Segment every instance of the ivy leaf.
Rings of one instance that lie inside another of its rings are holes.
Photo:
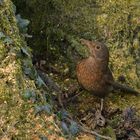
[[[16,12],[16,8],[15,4],[12,4],[13,10],[15,14]]]
[[[0,39],[5,37],[4,33],[2,32],[0,32]]]
[[[17,22],[21,32],[24,33],[26,33],[28,28],[26,27],[29,25],[30,21],[26,19],[21,18],[21,15],[19,14],[17,15],[16,16]]]
[[[9,45],[13,43],[13,41],[10,37],[6,37],[3,41],[3,43],[7,43],[5,44]]]
[[[36,81],[35,81],[39,88],[43,87],[41,86],[46,87],[46,85],[43,80],[42,80],[40,76],[39,75],[36,79]]]
[[[8,36],[4,36],[6,35],[2,32],[0,32],[0,39],[2,39],[3,43],[9,44],[8,45],[13,43],[13,40]]]
[[[29,57],[31,56],[28,49],[24,47],[21,47],[21,53]]]
[[[51,106],[49,104],[47,105],[42,106],[44,112],[48,113],[46,114],[51,114],[51,110],[52,110]]]
[[[116,136],[114,129],[111,127],[109,126],[107,127],[102,130],[104,135],[106,135],[112,138],[112,140],[116,140],[117,139]]]
[[[29,67],[24,67],[24,73],[30,77],[31,79],[35,79],[35,74],[34,69],[33,69]]]
[[[31,73],[31,68],[25,68],[24,71],[25,74],[28,75]]]
[[[44,112],[50,115],[52,111],[51,112],[52,108],[48,103],[47,105],[37,106],[35,108],[35,113],[36,115],[42,112]]]
[[[0,0],[0,5],[2,5],[4,1],[5,0]]]
[[[69,134],[69,129],[66,123],[62,121],[61,123],[61,127],[63,131],[65,134]]]
[[[30,99],[32,96],[32,92],[30,90],[26,90],[23,96],[24,96],[25,99]]]
[[[69,128],[72,135],[76,135],[79,131],[80,130],[78,124],[75,122],[73,121],[72,120]]]
[[[47,140],[49,139],[45,136],[39,136],[40,140]]]
[[[28,59],[24,59],[26,60],[23,60],[23,67],[22,67],[25,74],[27,75],[32,79],[36,79],[37,75],[37,73],[35,69],[34,68],[33,66],[32,68],[32,61],[31,63]]]
[[[36,100],[36,96],[35,92],[29,89],[25,90],[23,97],[24,97],[24,98],[29,100],[30,98],[34,103]]]

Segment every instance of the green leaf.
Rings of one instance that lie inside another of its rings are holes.
[[[117,140],[115,132],[111,126],[107,126],[109,127],[103,129],[103,134],[104,134],[111,137],[112,139],[113,140]]]
[[[66,110],[62,110],[58,112],[57,115],[60,120],[62,120],[68,117],[68,112]]]
[[[43,80],[42,80],[40,76],[39,75],[36,79],[36,81],[35,81],[39,88],[44,87],[46,87],[46,85]]]
[[[10,37],[6,37],[3,41],[3,43],[7,43],[5,44],[9,45],[13,43],[13,41]]]
[[[2,5],[4,1],[5,0],[0,0],[0,5]]]
[[[36,95],[34,91],[29,89],[25,90],[25,91],[23,95],[24,99],[29,99],[27,100],[32,99],[32,101],[35,101],[36,99]]]
[[[72,120],[69,128],[72,135],[76,135],[79,131],[79,127],[77,123],[73,121]]]
[[[26,19],[21,18],[21,15],[19,14],[17,15],[16,16],[17,22],[21,32],[26,33],[27,31],[27,26],[29,25],[30,21]]]
[[[52,107],[48,104],[46,105],[36,106],[35,109],[35,113],[36,115],[42,112],[44,112],[50,115],[52,112]]]
[[[0,39],[6,36],[4,34],[3,32],[0,32]]]
[[[45,136],[39,136],[40,140],[47,140],[49,139]]]
[[[69,129],[66,123],[62,121],[61,123],[61,127],[63,131],[63,133],[68,134],[69,134]]]
[[[24,47],[21,47],[21,52],[27,56],[30,57],[31,56],[28,49]]]

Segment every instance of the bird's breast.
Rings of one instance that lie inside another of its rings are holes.
[[[84,60],[80,62],[77,66],[76,72],[77,74],[77,78],[80,85],[85,89],[90,92],[91,92],[96,95],[100,95],[99,96],[107,93],[108,91],[108,87],[106,82],[104,78],[104,73],[95,67],[94,63],[90,63],[88,62],[87,64],[86,60]]]

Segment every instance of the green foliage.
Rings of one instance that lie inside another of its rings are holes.
[[[23,98],[29,100],[31,99],[35,101],[36,99],[36,95],[35,91],[28,89],[26,89],[23,94]]]
[[[25,49],[25,47],[21,47],[21,53],[26,56],[31,57],[30,49],[26,47]]]
[[[44,105],[38,106],[35,107],[35,113],[36,115],[42,112],[44,112],[50,115],[52,112],[52,107],[48,104]]]
[[[13,40],[8,36],[7,36],[2,32],[0,32],[0,38],[1,40],[4,44],[8,45],[12,44]]]
[[[138,85],[139,81],[140,73],[139,67],[140,63],[140,51],[139,47],[140,43],[140,33],[139,35],[140,28],[139,15],[140,11],[139,7],[140,3],[138,0],[129,0],[120,1],[122,0],[115,1],[93,0],[80,0],[82,1],[74,0],[69,1],[63,0],[40,0],[42,1],[35,0],[31,1],[25,0],[18,1],[14,0],[18,8],[18,13],[24,14],[25,18],[30,19],[31,21],[29,32],[33,35],[33,39],[29,40],[29,44],[33,49],[36,54],[40,54],[44,56],[44,58],[48,60],[48,62],[52,62],[56,61],[67,62],[72,69],[74,68],[73,64],[78,61],[79,56],[85,56],[85,51],[79,43],[79,39],[82,38],[102,41],[106,43],[110,50],[110,59],[111,61],[110,66],[115,73],[115,76],[119,76],[121,73],[125,75],[130,83],[134,83],[134,85]],[[131,79],[135,77],[135,81]],[[117,63],[121,61],[123,63]],[[24,9],[22,8],[24,4]],[[132,72],[130,75],[130,71]]]
[[[19,27],[21,33],[26,33],[28,29],[27,26],[29,25],[30,21],[26,19],[21,18],[21,15],[19,13],[17,16],[16,14],[17,23]]]
[[[22,4],[17,1],[16,4],[19,10],[22,9],[21,5],[25,7],[26,7],[23,11],[24,15],[25,17],[31,20],[30,28],[29,32],[33,35],[33,38],[28,42],[30,42],[32,47],[37,49],[33,51],[37,52],[36,51],[40,53],[45,51],[46,55],[49,59],[49,60],[53,60],[55,58],[57,59],[62,51],[66,51],[69,47],[69,43],[68,38],[80,38],[82,37],[91,38],[95,39],[96,37],[95,33],[96,25],[96,15],[97,11],[96,4],[94,1],[88,0],[80,0],[82,1],[75,0],[71,1],[55,0],[56,1],[48,0],[43,0],[39,2],[38,0],[30,1],[24,0],[26,1],[22,1]],[[32,9],[32,12],[29,11],[29,9]],[[21,13],[22,11],[17,11]],[[65,42],[66,44],[63,43]]]
[[[104,134],[111,137],[112,139],[113,140],[117,140],[116,135],[113,129],[113,127],[112,129],[109,125],[108,127],[103,129],[102,132],[103,130],[103,134]]]
[[[47,64],[51,61],[57,60],[62,66],[62,62],[67,62],[72,64],[77,61],[76,57],[79,55],[84,57],[85,49],[79,44],[79,38],[83,38],[95,40],[100,40],[106,43],[110,50],[110,55],[111,61],[110,65],[116,76],[122,74],[126,77],[126,81],[134,86],[137,86],[139,82],[139,77],[138,79],[140,69],[139,66],[139,43],[140,37],[139,30],[140,26],[139,19],[139,1],[135,0],[127,1],[128,0],[120,1],[122,0],[115,1],[93,0],[80,0],[82,1],[74,0],[69,1],[63,0],[34,0],[30,1],[26,0],[20,0],[20,2],[17,0],[18,9],[18,13],[24,14],[25,18],[30,19],[31,22],[29,31],[34,37],[29,41],[29,45],[33,48],[35,53],[39,54],[44,55],[47,60]],[[22,73],[26,78],[18,78],[24,82],[18,85],[20,88],[21,84],[25,84],[25,90],[19,88],[20,93],[21,92],[25,91],[25,98],[30,99],[35,97],[30,90],[26,90],[33,86],[31,82],[36,78],[36,84],[39,88],[45,85],[44,83],[33,68],[30,58],[30,54],[27,49],[21,48],[25,46],[21,42],[17,42],[16,38],[17,39],[14,27],[6,23],[10,21],[9,18],[4,18],[5,22],[1,25],[2,31],[6,29],[6,33],[4,32],[5,35],[12,33],[8,29],[13,29],[14,36],[10,36],[13,41],[18,48],[19,44],[20,44],[21,51],[25,57],[22,61],[24,74]],[[19,116],[22,119],[23,125],[20,121],[21,132],[17,135],[25,134],[27,139],[27,134],[34,134],[35,130],[33,133],[30,133],[30,128],[34,128],[32,124],[38,123],[38,119],[36,122],[32,121],[32,116],[33,112],[28,111],[32,105],[27,104],[20,100],[21,106],[18,107],[14,99],[12,102],[16,108],[9,112],[9,106],[6,112],[15,114],[17,107],[19,112],[23,112],[23,115],[17,112]],[[121,108],[125,106],[134,104],[139,108],[139,98],[127,96],[125,101],[125,97],[117,97],[113,95],[112,99],[106,103],[110,103],[114,98],[114,103],[110,106],[117,105]],[[51,114],[53,108],[43,100],[46,103],[40,103],[39,105],[35,105],[35,113],[38,114],[44,112],[47,114]],[[78,125],[74,122],[70,122],[68,126],[65,122],[62,124],[65,132],[68,133],[68,131],[73,135],[77,134],[79,130]],[[115,138],[116,137],[114,131],[111,127],[107,127],[104,133],[108,134]],[[8,104],[6,105],[11,105],[11,95],[7,94],[2,101],[5,101],[8,97]],[[62,119],[68,114],[65,112],[58,114],[59,118]],[[23,20],[20,27],[27,27],[27,22]],[[116,125],[118,117],[114,120],[112,120],[112,124]],[[20,94],[14,94],[14,98],[18,101],[19,98],[15,97]],[[42,116],[40,122],[45,126],[43,121]],[[38,95],[43,96],[41,91],[39,91]],[[30,77],[30,82],[25,80]],[[1,73],[0,75],[3,79],[4,76]],[[8,115],[4,118],[9,118],[9,114]],[[4,28],[3,28],[5,24],[8,25]],[[34,130],[38,129],[37,125]],[[10,93],[9,89],[7,93]],[[45,133],[47,130],[45,127]],[[28,123],[26,127],[26,122]],[[41,100],[41,96],[39,99]],[[5,86],[4,89],[5,92]]]
[[[23,66],[22,66],[24,74],[28,75],[31,79],[36,79],[37,75],[37,74],[36,70],[32,67],[32,62],[27,59],[24,59],[23,62]]]
[[[30,26],[30,32],[33,36],[31,43],[36,48],[40,47],[41,50],[47,49],[48,53],[55,55],[58,50],[64,48],[60,48],[64,39],[70,36],[75,39],[79,38],[96,39],[101,40],[108,41],[114,44],[116,41],[119,46],[124,43],[133,42],[133,38],[137,29],[139,25],[138,16],[139,18],[139,2],[136,0],[129,1],[125,0],[123,2],[119,0],[120,1],[114,1],[92,0],[80,0],[82,1],[74,0],[69,1],[61,0],[54,0],[56,1],[48,0],[43,0],[39,2],[37,0],[31,1],[26,0],[19,3],[17,0],[18,10],[20,7],[23,11],[26,18],[31,19],[32,22]],[[25,9],[21,8],[24,4]],[[28,10],[32,9],[32,13]],[[55,49],[49,49],[53,47]]]
[[[111,56],[111,65],[113,66],[113,70],[117,71],[117,76],[121,73],[123,73],[127,78],[130,83],[130,81],[135,84],[133,85],[138,85],[139,81],[138,76],[139,78],[139,75],[135,73],[136,67],[138,67],[140,58],[139,55],[140,51],[139,47],[140,43],[140,37],[139,33],[140,29],[139,14],[140,11],[139,6],[140,2],[136,0],[132,0],[130,1],[126,0],[122,1],[118,0],[119,1],[109,1],[105,2],[101,0],[97,2],[102,6],[100,10],[101,14],[97,15],[97,23],[98,27],[99,35],[102,39],[108,46],[110,48]],[[139,73],[139,70],[136,71]],[[120,63],[118,62],[122,62],[122,64]],[[132,81],[133,78],[133,82]]]
[[[47,140],[49,139],[45,136],[40,136],[40,140]]]
[[[70,122],[70,124],[65,123],[67,122],[62,121],[61,124],[62,129],[64,134],[68,135],[75,136],[80,132],[80,129],[77,123],[73,121]]]
[[[100,11],[101,9],[101,14],[97,16],[97,23],[100,36],[102,36],[104,40],[107,40],[113,43],[117,42],[121,44],[124,42],[128,42],[132,43],[134,35],[137,32],[136,29],[139,25],[138,20],[139,7],[138,9],[139,2],[136,0],[130,0],[132,1],[124,0],[123,2],[119,0],[117,1],[110,1],[106,2],[102,1],[99,0],[99,4],[102,5]]]
[[[35,82],[39,89],[40,88],[45,87],[46,89],[46,84],[44,82],[41,78],[40,76],[37,76],[36,80],[35,81]]]
[[[3,3],[3,0],[0,0],[0,5],[4,4]]]
[[[6,36],[4,34],[3,32],[0,32],[0,39]]]
[[[77,123],[73,121],[71,121],[70,128],[69,128],[72,135],[74,135],[78,134],[79,130],[79,127]]]

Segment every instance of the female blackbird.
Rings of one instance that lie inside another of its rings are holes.
[[[77,65],[76,71],[77,75],[77,78],[79,83],[83,88],[92,93],[92,94],[97,96],[103,98],[107,95],[112,88],[119,89],[124,92],[132,93],[136,95],[138,95],[138,92],[129,87],[122,85],[114,81],[114,79],[110,70],[108,66],[109,60],[109,51],[105,44],[98,42],[90,41],[83,39],[81,39],[82,46],[83,45],[84,45],[88,47],[89,53],[89,57],[80,61]]]
[[[95,95],[101,98],[101,106],[100,110],[97,110],[95,114],[96,114],[96,121],[97,125],[102,126],[104,126],[105,122],[105,118],[102,115],[103,103],[103,99],[109,92],[112,88],[119,89],[123,91],[128,93],[132,93],[136,95],[138,95],[138,92],[129,87],[124,86],[114,81],[114,79],[110,70],[108,66],[109,60],[109,53],[108,49],[105,44],[98,42],[89,41],[84,39],[81,39],[81,43],[86,46],[88,47],[89,52],[89,56],[86,58],[80,61],[77,65],[76,71],[79,84],[85,89]]]

